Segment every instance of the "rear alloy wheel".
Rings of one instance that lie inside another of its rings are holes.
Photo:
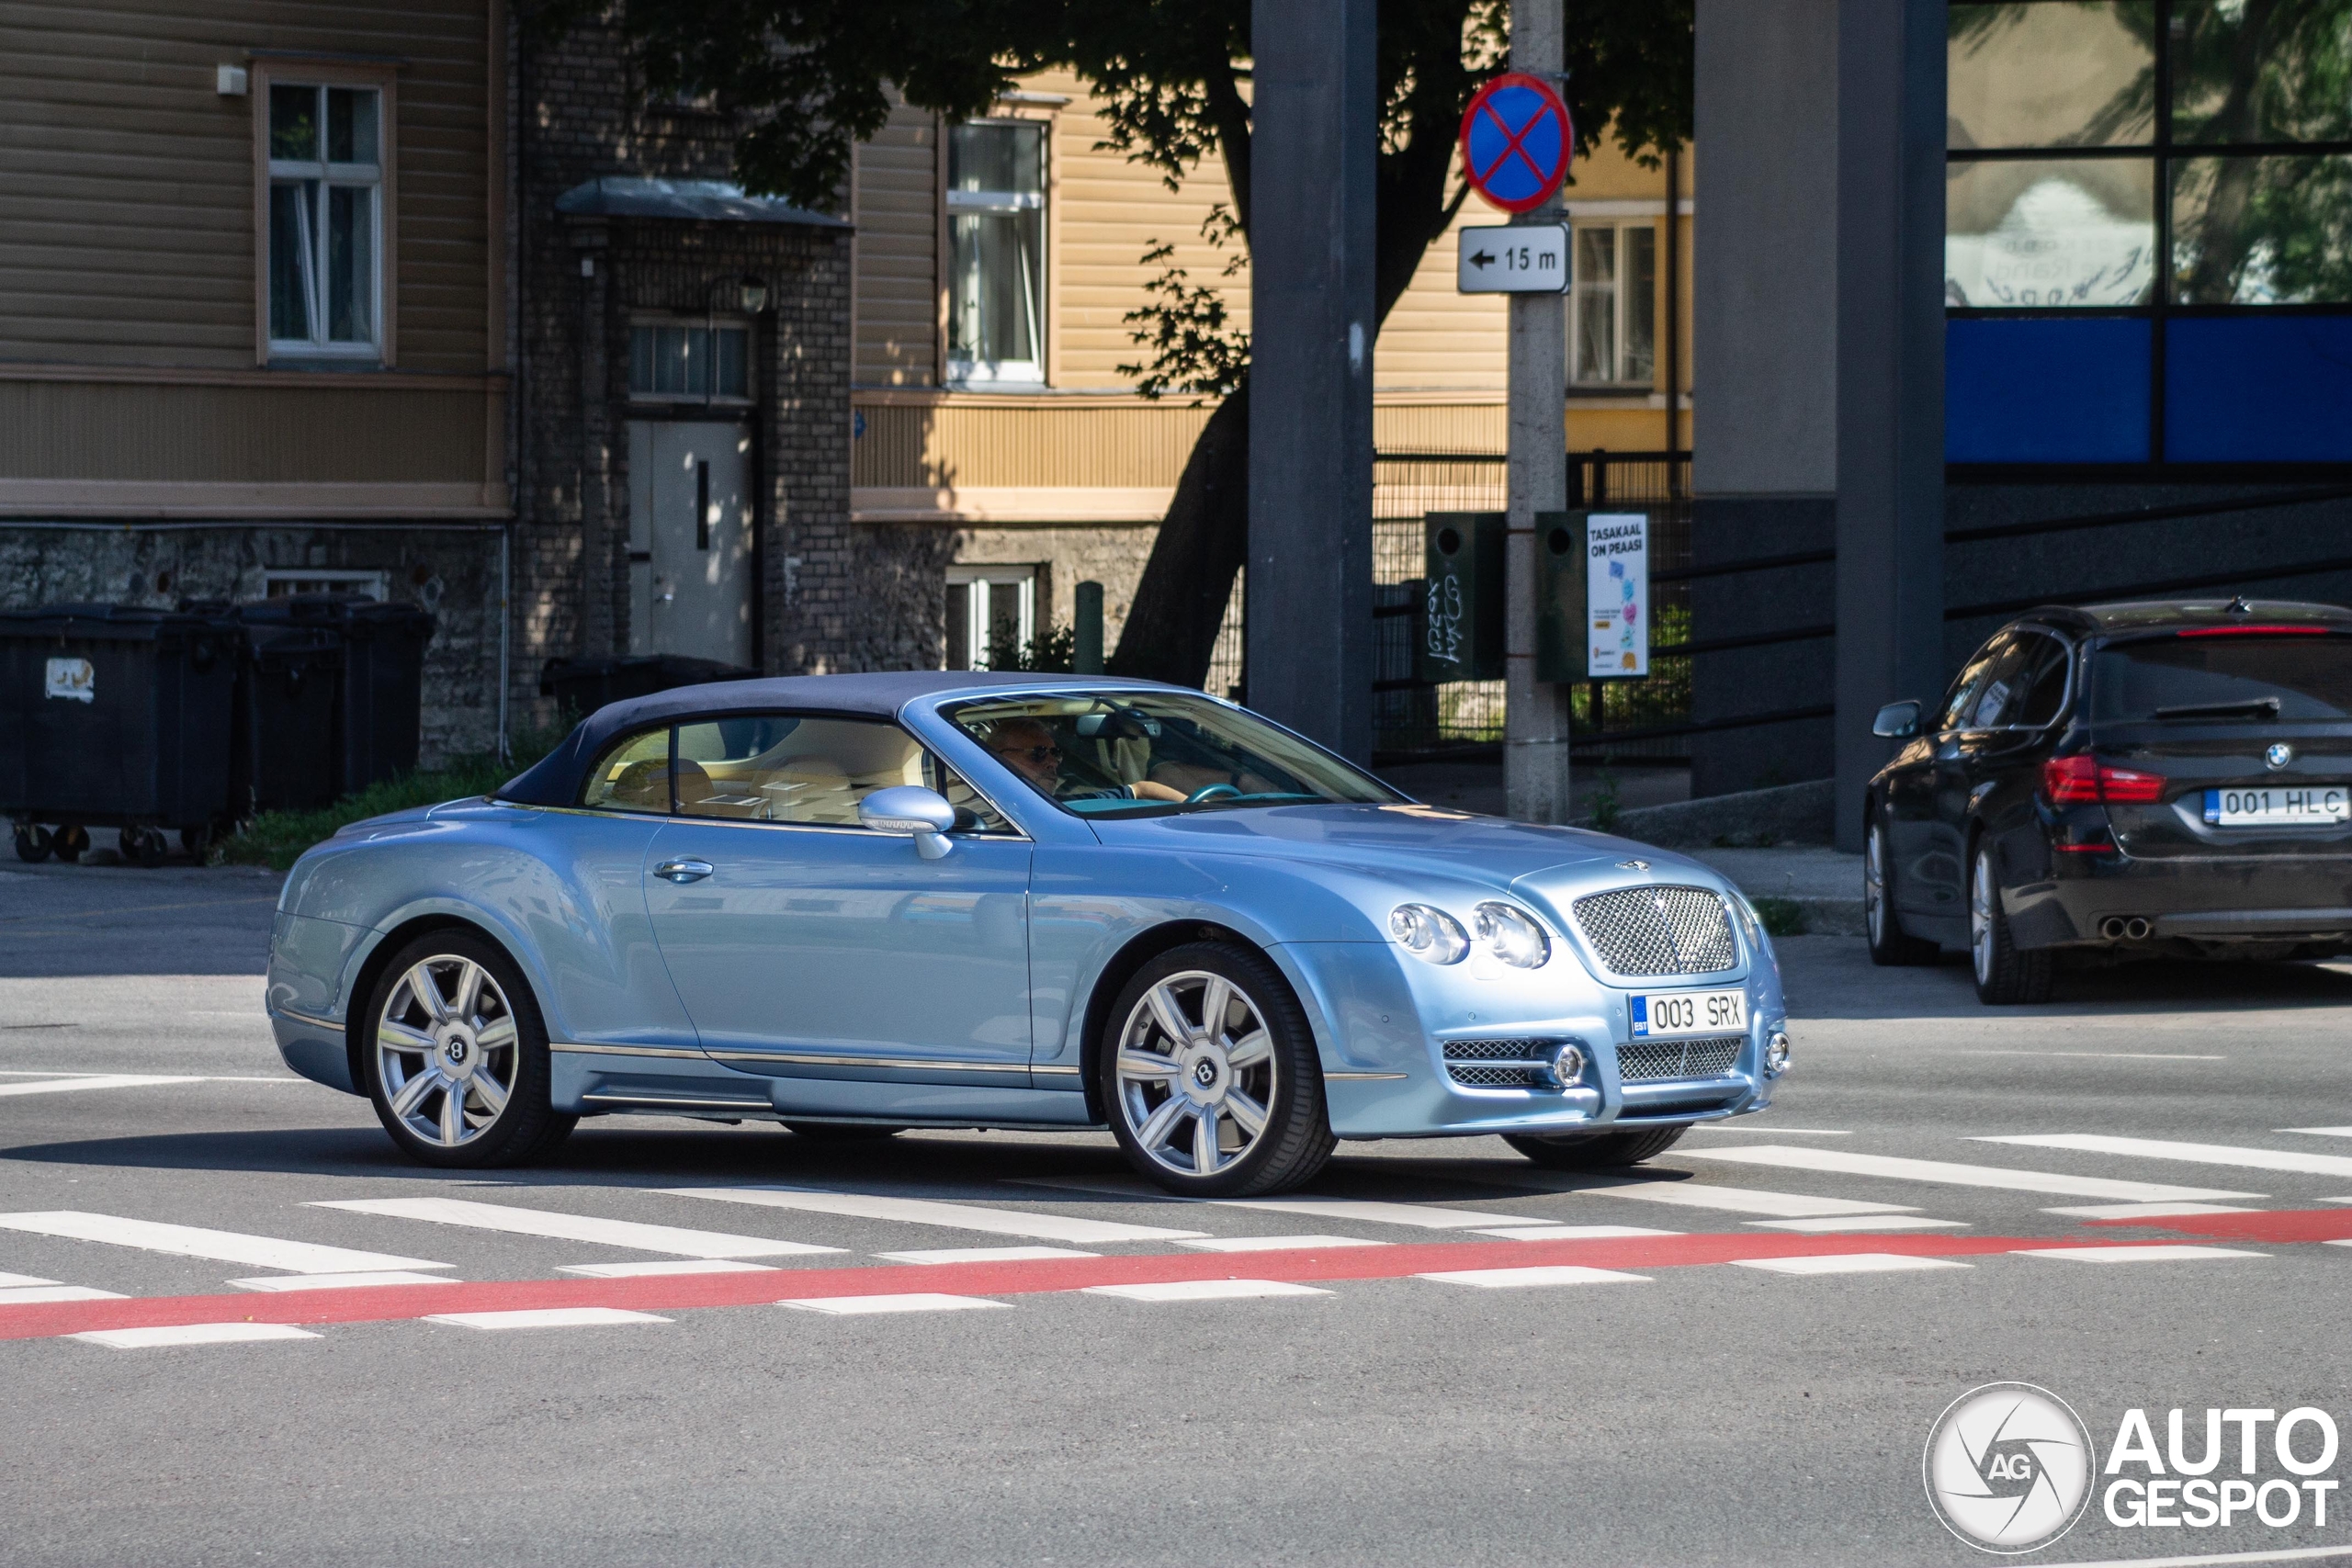
[[[1546,1168],[1577,1170],[1633,1166],[1662,1153],[1678,1142],[1688,1127],[1680,1126],[1551,1136],[1507,1135],[1504,1141],[1536,1164]]]
[[[1170,1191],[1189,1196],[1237,1196],[1278,1191],[1307,1181],[1322,1168],[1335,1145],[1323,1098],[1319,1058],[1306,1018],[1280,973],[1254,951],[1226,943],[1198,942],[1151,960],[1128,984],[1114,1007],[1098,1068],[1100,1093],[1120,1146],[1136,1170]]]
[[[2012,942],[2007,917],[2003,910],[1989,849],[1979,847],[1971,863],[1969,907],[1972,962],[1977,993],[1982,1002],[1990,1005],[2034,1004],[2045,1001],[2050,995],[2053,958],[2049,949],[2019,951]]]
[[[1864,909],[1870,953],[1874,964],[1885,967],[1926,964],[1937,962],[1941,953],[1937,944],[1907,934],[1902,929],[1896,912],[1893,864],[1883,823],[1874,819],[1867,830],[1864,861]]]
[[[19,860],[30,863],[36,863],[48,858],[53,848],[51,836],[48,830],[37,825],[27,824],[17,827],[14,831],[15,849]]]
[[[556,1114],[549,1103],[549,1061],[545,1029],[527,987],[506,953],[470,931],[433,931],[407,944],[384,969],[364,1018],[370,1032],[362,1053],[368,1091],[380,1120],[398,1145],[419,1162],[448,1168],[525,1164],[548,1151],[571,1132],[576,1118]]]

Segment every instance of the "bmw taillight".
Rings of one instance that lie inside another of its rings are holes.
[[[2053,805],[2096,803],[2119,804],[2148,804],[2161,802],[2167,783],[2161,774],[2101,764],[2086,753],[2049,759],[2042,769],[2043,794]]]

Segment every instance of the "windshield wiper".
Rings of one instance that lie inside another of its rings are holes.
[[[2279,715],[2281,704],[2277,696],[2238,701],[2158,707],[2154,716],[2160,719],[2176,717],[2247,716],[2260,715],[2275,720]]]

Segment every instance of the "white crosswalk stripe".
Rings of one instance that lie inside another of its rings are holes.
[[[2352,1177],[2352,1156],[2202,1143],[2096,1134],[1978,1135],[1971,1141],[2072,1151],[2110,1154],[2191,1163],[2344,1178]],[[2241,1193],[2192,1193],[2181,1190],[2165,1196],[2246,1197],[2258,1195]]]
[[[2125,1247],[2021,1249],[2012,1256],[2103,1265],[2253,1258],[2263,1258],[2270,1255],[2245,1250],[2192,1245],[2149,1245]]]
[[[1765,1145],[1725,1149],[1709,1148],[1693,1152],[1691,1157],[1826,1173],[1877,1177],[1928,1184],[1964,1186],[2125,1201],[2220,1200],[2262,1197],[2259,1193],[2203,1189],[1905,1157],[1860,1154],[1845,1150]]]
[[[1261,1280],[1225,1279],[1085,1287],[1082,1293],[1120,1298],[1132,1301],[1160,1303],[1275,1297],[1324,1296],[1333,1292],[1291,1282]]]
[[[1511,1268],[1430,1272],[1415,1275],[1419,1280],[1486,1289],[1507,1289],[1629,1282],[1651,1282],[1649,1276],[1577,1266],[1536,1266]]]
[[[774,1266],[730,1259],[680,1258],[560,1266],[557,1272],[586,1278],[615,1279],[741,1272],[779,1272]]]
[[[786,1241],[444,1198],[402,1198],[321,1201],[308,1206],[539,1237],[605,1245],[630,1250],[707,1259],[748,1258],[834,1252],[843,1249]]]
[[[67,1337],[74,1340],[117,1349],[157,1348],[173,1347],[317,1339],[322,1336],[289,1325],[247,1322],[216,1323],[81,1332]]]
[[[929,1292],[842,1296],[783,1300],[777,1303],[778,1306],[835,1315],[865,1315],[1004,1308],[1008,1303],[983,1298]]]
[[[0,1213],[0,1228],[117,1246],[168,1255],[220,1261],[313,1275],[379,1270],[437,1269],[450,1265],[417,1258],[251,1235],[74,1211]]]
[[[1586,1225],[1548,1224],[1497,1227],[1479,1229],[1471,1234],[1500,1239],[1521,1241],[1546,1241],[1570,1239],[1601,1239],[1665,1236],[1684,1234],[1677,1231],[1623,1225],[1600,1224]]]
[[[1537,1172],[1513,1176],[1514,1183],[1551,1190],[1739,1213],[1761,1214],[1785,1218],[1821,1217],[1908,1212],[1906,1205],[1720,1186],[1705,1182],[1653,1179],[1560,1176]]]
[[[422,1284],[447,1285],[464,1282],[449,1277],[399,1270],[384,1270],[355,1273],[267,1276],[232,1280],[228,1282],[236,1288],[263,1292],[279,1292]]]
[[[1756,1221],[1747,1222],[1750,1226],[1807,1234],[1886,1233],[1967,1227],[1968,1222],[1909,1215],[1868,1216]]]
[[[944,1248],[882,1252],[875,1255],[888,1260],[928,1266],[955,1264],[1096,1258],[1100,1254],[1068,1248],[1038,1246]]]
[[[901,1222],[1080,1245],[1195,1239],[1204,1233],[1027,1212],[1011,1211],[958,1202],[789,1187],[744,1187],[665,1189],[668,1194],[852,1217]]]
[[[0,1098],[96,1089],[183,1084],[200,1081],[193,1077],[114,1074],[110,1075],[90,1075],[29,1082],[0,1084]]]
[[[571,1307],[427,1314],[423,1321],[484,1331],[610,1325],[639,1323],[666,1324],[673,1320],[650,1314],[604,1307]]]
[[[1917,1271],[1966,1269],[1971,1265],[1957,1260],[1890,1254],[1854,1254],[1807,1256],[1734,1260],[1735,1266],[1793,1276],[1811,1276]]]
[[[50,1283],[0,1289],[0,1305],[42,1304],[85,1301],[126,1299],[120,1293],[84,1287]]]
[[[1310,1250],[1385,1246],[1389,1244],[1368,1239],[1327,1235],[1272,1235],[1185,1241],[1176,1244],[1190,1249],[1223,1253],[1238,1253],[1283,1250]]]
[[[2158,1220],[2169,1216],[2256,1213],[2260,1211],[2239,1205],[2224,1205],[2193,1202],[2142,1202],[2051,1207],[2042,1209],[2041,1213],[2083,1219],[2139,1219]]]

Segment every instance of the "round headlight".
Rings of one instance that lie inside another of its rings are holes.
[[[1549,940],[1541,925],[1527,912],[1510,904],[1486,902],[1476,906],[1473,923],[1478,941],[1498,958],[1510,966],[1532,969],[1542,966],[1548,960]]]
[[[1394,908],[1389,918],[1389,929],[1394,939],[1414,955],[1434,964],[1450,964],[1460,961],[1469,952],[1469,938],[1459,922],[1443,910],[1423,904],[1406,904]]]
[[[1767,1077],[1778,1077],[1786,1071],[1790,1062],[1791,1049],[1789,1038],[1784,1032],[1775,1031],[1769,1036],[1764,1054],[1763,1064]]]

